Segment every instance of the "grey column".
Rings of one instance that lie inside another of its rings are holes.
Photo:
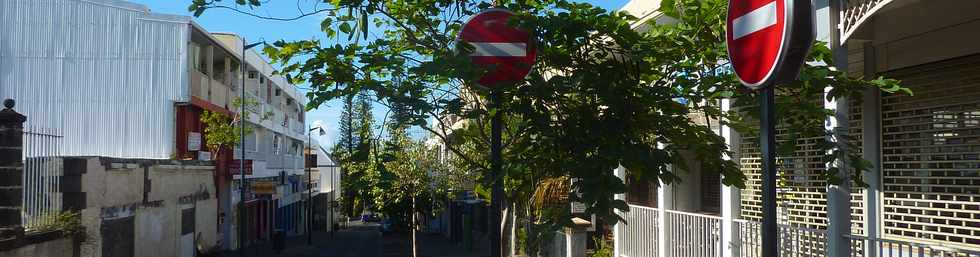
[[[849,130],[849,112],[848,99],[839,98],[832,102],[827,101],[825,96],[825,108],[834,110],[836,117],[829,118],[825,128],[833,132],[829,139],[836,142],[841,142],[837,161],[825,165],[828,170],[835,167],[841,170],[838,174],[841,180],[839,185],[827,185],[828,238],[827,256],[841,257],[850,256],[850,240],[844,236],[850,234],[851,221],[850,210],[850,171],[846,156],[849,152],[844,141]],[[830,0],[830,33],[831,39],[830,46],[833,51],[833,61],[836,68],[846,74],[848,70],[847,49],[845,43],[841,41],[841,32],[837,24],[841,23],[840,15],[845,5],[839,0]]]
[[[864,230],[868,240],[866,246],[865,257],[876,257],[878,252],[876,242],[880,236],[880,212],[879,197],[881,193],[881,169],[882,165],[881,154],[881,92],[876,88],[868,88],[864,94],[864,98],[862,110],[862,148],[863,158],[873,163],[871,169],[864,173],[864,179],[868,186],[864,193],[865,206],[864,219]],[[871,79],[876,78],[876,60],[875,51],[870,41],[866,42],[863,47],[864,55],[864,78]]]

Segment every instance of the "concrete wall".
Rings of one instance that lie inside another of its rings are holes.
[[[877,72],[892,70],[976,53],[980,53],[980,34],[976,33],[980,28],[980,1],[919,1],[901,5],[897,5],[888,10],[882,11],[876,15],[865,30],[865,39],[869,33],[876,51]]]
[[[69,238],[61,238],[59,239],[47,241],[36,244],[31,244],[7,251],[0,251],[0,256],[5,257],[58,257],[71,256],[73,249],[73,240]]]
[[[83,190],[86,194],[86,207],[82,212],[83,223],[91,239],[82,248],[82,256],[130,256],[153,257],[185,256],[193,252],[195,239],[206,248],[215,247],[218,243],[217,201],[213,177],[214,167],[202,162],[156,161],[111,159],[94,157],[87,159],[86,171],[82,177]],[[189,210],[193,217],[183,217],[184,210]],[[191,227],[182,227],[184,222],[190,222]]]

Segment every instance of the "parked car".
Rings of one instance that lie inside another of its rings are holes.
[[[393,227],[392,220],[388,218],[384,218],[380,223],[379,230],[382,234],[387,234],[393,232]]]
[[[378,214],[374,213],[369,213],[367,214],[362,214],[361,221],[364,222],[379,222],[381,221],[381,217]]]

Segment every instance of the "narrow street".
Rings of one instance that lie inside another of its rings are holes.
[[[412,257],[410,235],[400,234],[391,234],[382,236],[376,223],[364,223],[356,221],[350,223],[350,227],[336,232],[332,235],[328,232],[318,232],[314,234],[312,246],[306,245],[306,237],[291,237],[287,239],[286,249],[280,253],[275,253],[269,244],[257,245],[246,250],[245,257]],[[444,256],[461,257],[483,257],[487,252],[480,247],[469,251],[454,244],[444,237],[436,235],[428,235],[420,233],[418,237],[419,241],[419,257],[440,257]],[[222,256],[227,257],[236,257],[240,256],[238,252],[230,252]]]
[[[317,234],[319,238],[314,238],[314,251],[295,256],[312,257],[381,257],[384,249],[377,224],[365,224],[358,222],[352,222],[349,228],[335,232],[332,239],[328,233]]]
[[[266,243],[249,247],[244,256],[249,257],[382,257],[383,243],[377,224],[366,224],[359,222],[351,222],[349,228],[340,230],[333,233],[319,231],[314,233],[312,246],[306,244],[307,236],[291,237],[287,239],[286,249],[279,253],[274,252],[271,243]],[[241,256],[238,252],[227,252],[222,257],[236,257]],[[396,254],[391,256],[400,256]]]

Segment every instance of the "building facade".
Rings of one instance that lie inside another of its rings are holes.
[[[341,168],[333,159],[327,151],[314,139],[309,148],[306,148],[306,168],[309,169],[312,183],[311,187],[313,192],[312,196],[313,214],[312,227],[316,230],[334,231],[337,225],[347,218],[341,217],[340,198],[342,173]]]
[[[269,239],[276,223],[302,223],[303,161],[305,98],[281,76],[274,75],[272,66],[253,50],[242,51],[242,39],[232,34],[208,32],[189,17],[154,13],[145,6],[117,0],[0,1],[0,92],[0,98],[17,99],[19,111],[30,117],[28,134],[52,138],[43,148],[57,151],[40,151],[36,157],[25,153],[27,159],[56,157],[59,161],[46,163],[60,167],[62,157],[93,156],[126,160],[148,160],[207,161],[211,167],[208,178],[195,177],[186,184],[205,183],[208,196],[212,198],[213,212],[197,219],[199,223],[218,224],[206,243],[229,250],[238,247],[236,224],[243,220],[248,232],[247,242]],[[200,115],[206,110],[234,117],[241,112],[235,103],[244,92],[250,103],[248,124],[254,132],[244,138],[244,145],[233,149],[209,150]],[[42,203],[61,196],[56,190],[41,192],[25,192],[25,196],[43,193],[41,206],[47,211],[60,211],[60,207]],[[64,169],[58,168],[56,172],[24,173],[41,181],[56,180]],[[246,198],[240,200],[241,170],[246,172]],[[235,208],[241,201],[247,210],[245,217],[239,217]],[[90,195],[98,186],[85,184],[82,189]],[[94,201],[88,207],[110,208]],[[172,216],[179,223],[181,213],[163,213]],[[244,168],[237,164],[242,159],[247,160]],[[90,256],[103,256],[100,250]]]

